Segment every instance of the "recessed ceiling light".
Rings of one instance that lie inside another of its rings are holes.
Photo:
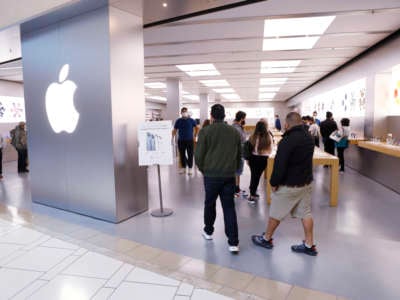
[[[229,86],[229,83],[225,80],[201,80],[200,82],[204,85],[210,87],[220,87]]]
[[[186,95],[182,96],[182,97],[189,100],[193,100],[194,101],[199,100],[199,96],[197,95]]]
[[[260,93],[259,95],[259,99],[271,99],[275,97],[276,93]]]
[[[214,92],[215,90],[215,92],[220,94],[225,93],[235,93],[234,89],[230,88],[216,88],[218,89],[213,89]]]
[[[260,87],[259,90],[259,92],[278,92],[280,89],[280,87]]]
[[[164,101],[167,101],[167,98],[166,97],[158,96],[150,96],[146,98],[149,99]]]
[[[221,74],[217,71],[217,70],[213,64],[191,64],[187,65],[176,65],[177,68],[184,72],[188,75],[192,77],[199,76],[216,76]]]
[[[167,7],[168,5],[165,1],[162,5],[163,7]]]
[[[268,51],[289,50],[293,50],[312,49],[319,39],[321,37],[295,37],[291,38],[280,38],[268,39],[264,39],[263,44],[263,51]]]
[[[280,85],[284,84],[287,80],[289,78],[261,78],[260,81],[260,85]]]
[[[150,83],[145,83],[144,85],[149,88],[156,89],[161,89],[166,88],[166,84],[161,82],[148,82]]]
[[[269,74],[286,73],[292,73],[294,72],[296,68],[294,67],[285,67],[281,68],[262,68],[260,72],[262,74]]]
[[[238,100],[240,99],[239,95],[235,94],[221,94],[221,95],[224,99],[233,100]]]
[[[292,36],[309,35],[322,35],[327,29],[334,20],[336,16],[325,16],[321,17],[315,17],[295,18],[275,19],[271,19],[265,20],[264,27],[264,37]]]

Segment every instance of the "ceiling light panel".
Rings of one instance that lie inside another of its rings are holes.
[[[197,95],[184,95],[183,98],[186,99],[190,100],[195,101],[199,100],[199,96]]]
[[[275,19],[265,20],[264,27],[264,37],[271,37],[294,36],[317,35],[322,35],[327,29],[335,19],[335,16],[324,16],[320,17],[315,17],[295,18]]]
[[[187,74],[188,75],[192,77],[201,76],[216,76],[220,75],[220,74],[213,64],[190,64],[188,65],[177,65],[176,67]]]
[[[147,87],[153,89],[161,89],[166,88],[166,84],[161,82],[149,82],[144,84],[146,88]]]
[[[288,78],[261,78],[260,81],[260,85],[280,85],[285,83],[286,82]]]
[[[295,50],[312,49],[315,45],[319,39],[321,37],[295,37],[293,38],[280,38],[268,39],[264,39],[263,44],[263,51],[270,51],[291,50]]]
[[[235,93],[235,90],[231,88],[216,88],[218,89],[213,89],[213,91],[220,94],[227,93]]]
[[[296,68],[294,67],[285,67],[281,68],[262,68],[260,72],[262,74],[269,74],[286,73],[292,73],[294,72]]]
[[[240,98],[240,96],[236,94],[221,94],[221,97],[225,98],[223,99],[234,100],[239,100]]]
[[[147,98],[147,99],[158,100],[163,101],[167,101],[167,98],[166,97],[158,96],[150,96],[148,97]]]
[[[276,93],[260,93],[259,95],[259,99],[271,99],[275,97]]]
[[[225,80],[202,80],[199,82],[208,87],[224,87],[229,86],[229,83]]]
[[[278,87],[261,87],[259,88],[259,92],[278,92],[280,89],[279,85]]]

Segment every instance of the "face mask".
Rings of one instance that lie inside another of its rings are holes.
[[[242,120],[240,123],[241,126],[244,126],[246,124],[245,121],[246,120]]]
[[[183,118],[187,118],[189,116],[188,112],[184,112],[181,114]]]

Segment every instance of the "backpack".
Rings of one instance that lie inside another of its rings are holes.
[[[11,145],[12,145],[16,148],[17,141],[16,138],[16,130],[15,128],[11,130],[10,133],[11,143],[10,141]]]

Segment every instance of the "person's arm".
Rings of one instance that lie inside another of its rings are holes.
[[[199,131],[199,127],[196,122],[195,120],[193,125],[194,129],[194,138],[195,140],[198,135]]]
[[[236,159],[237,163],[237,169],[241,168],[240,167],[241,162],[243,153],[242,154],[243,149],[242,151],[242,145],[241,136],[242,135],[238,134],[237,145],[237,155]]]
[[[278,148],[274,161],[274,165],[272,174],[270,180],[270,185],[275,192],[278,188],[283,179],[286,175],[288,164],[289,158],[291,154],[291,146],[288,139],[286,138],[285,138],[280,141]]]
[[[174,128],[172,131],[172,138],[175,139],[178,129],[179,125],[179,119],[175,121]]]
[[[202,130],[200,130],[197,143],[195,150],[195,163],[201,172],[203,173],[204,165],[204,159],[206,154],[206,150],[207,148],[205,142],[206,144],[206,140],[204,134],[204,129]]]

